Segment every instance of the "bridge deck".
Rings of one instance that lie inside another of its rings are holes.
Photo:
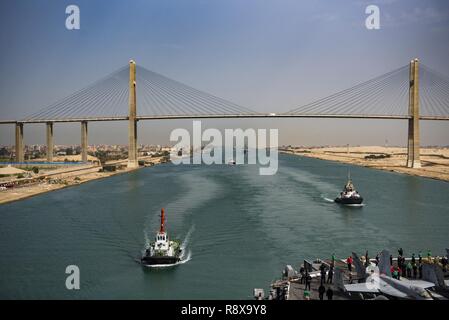
[[[332,114],[328,115],[312,114],[262,114],[234,114],[190,115],[166,115],[144,116],[137,116],[136,120],[158,120],[191,119],[215,119],[258,118],[310,118],[325,119],[329,118],[340,119],[369,119],[392,120],[404,120],[411,119],[411,116],[403,115],[344,115]],[[86,121],[90,122],[107,121],[127,121],[129,116],[121,116],[119,117],[94,117],[78,118],[56,119],[23,120],[0,120],[0,124],[31,123],[46,123],[50,122],[54,123],[77,122],[81,122]],[[426,120],[445,121],[449,120],[449,116],[420,116],[420,120]]]

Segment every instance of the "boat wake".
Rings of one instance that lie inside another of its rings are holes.
[[[323,199],[327,202],[334,203],[334,200],[323,196],[324,195],[321,195],[322,199]]]
[[[160,264],[148,265],[142,264],[140,258],[135,260],[138,262],[138,263],[145,267],[150,268],[167,268],[172,267],[183,264],[191,260],[192,254],[191,250],[188,247],[188,246],[190,242],[191,236],[195,228],[193,224],[191,228],[190,228],[181,244],[181,247],[182,251],[180,257],[180,261],[177,262],[172,264]],[[145,233],[145,247],[149,247],[150,240],[149,240],[147,235]],[[142,255],[144,254],[145,250],[145,248],[142,251]]]

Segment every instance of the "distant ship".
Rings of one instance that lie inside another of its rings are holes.
[[[350,177],[350,173],[348,173],[348,180],[343,190],[340,194],[334,201],[337,203],[347,205],[358,205],[362,203],[363,202],[363,198],[361,196],[356,190],[354,186]]]
[[[141,263],[148,266],[157,265],[162,265],[175,264],[181,260],[180,256],[182,251],[180,241],[176,240],[169,240],[167,233],[165,230],[165,217],[164,210],[162,207],[161,212],[161,216],[160,229],[156,234],[155,241],[150,244],[149,248],[147,248],[144,255],[141,259]]]
[[[228,165],[236,165],[236,161],[233,159],[232,159],[228,161]]]

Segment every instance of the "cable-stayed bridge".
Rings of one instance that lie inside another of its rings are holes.
[[[137,121],[162,119],[241,118],[331,118],[376,119],[400,119],[408,121],[408,156],[407,167],[419,167],[419,120],[449,120],[449,78],[414,59],[406,65],[342,91],[282,113],[260,113],[191,87],[139,66],[133,61],[90,85],[22,119],[14,120],[0,120],[0,124],[12,123],[16,125],[16,159],[19,163],[24,161],[23,146],[23,125],[30,123],[45,123],[47,127],[47,160],[51,162],[53,157],[53,124],[63,122],[81,122],[81,138],[82,160],[87,162],[87,123],[94,121],[129,121],[129,167],[137,167]]]

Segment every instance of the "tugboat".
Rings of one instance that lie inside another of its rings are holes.
[[[162,207],[161,212],[161,221],[159,230],[156,234],[155,241],[149,244],[151,245],[147,248],[144,255],[141,259],[141,263],[146,266],[175,264],[181,260],[180,256],[182,251],[180,241],[176,240],[169,240],[167,233],[165,229],[165,217],[164,210]]]
[[[350,173],[348,173],[348,180],[343,190],[340,194],[334,201],[337,203],[347,205],[358,205],[362,204],[363,200],[363,199],[360,195],[355,189],[353,185],[352,181],[350,177]]]

